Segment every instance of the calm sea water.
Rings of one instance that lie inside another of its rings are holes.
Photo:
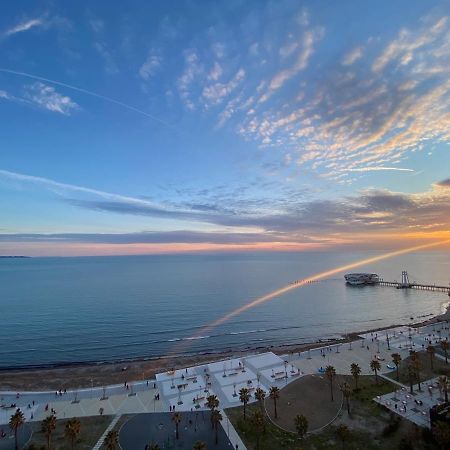
[[[202,327],[257,297],[297,279],[376,254],[372,253],[315,253],[273,253],[72,258],[0,259],[0,367],[4,367],[114,360],[143,357],[154,357],[180,351],[180,342],[184,353],[207,352],[313,341],[319,338],[330,338],[344,333],[409,321],[412,316],[416,320],[440,313],[449,301],[447,294],[379,287],[346,287],[342,276],[303,287],[249,310],[206,333],[201,333]],[[432,252],[410,254],[362,267],[357,270],[376,272],[386,279],[401,279],[401,269],[407,269],[414,281],[448,285],[450,278],[450,260],[448,252]]]

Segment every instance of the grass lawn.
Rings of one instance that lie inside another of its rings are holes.
[[[384,394],[394,391],[396,387],[393,383],[379,378],[377,384],[374,376],[359,376],[358,391],[353,391],[350,402],[351,408],[350,417],[344,407],[335,422],[320,432],[308,435],[302,442],[296,434],[281,430],[266,417],[266,431],[260,434],[260,450],[284,449],[289,450],[309,449],[320,450],[335,450],[344,448],[348,450],[359,449],[369,450],[390,449],[437,450],[427,431],[419,428],[402,418],[392,420],[395,416],[372,400],[375,396]],[[242,406],[228,409],[227,414],[249,450],[256,449],[256,440],[257,434],[250,419],[254,411],[260,408],[258,404],[247,405],[247,421],[243,420]],[[339,425],[346,425],[350,430],[350,434],[343,444],[335,431]],[[315,402],[311,402],[306,409],[303,404],[303,410],[296,413],[308,415],[313,413],[304,409],[312,410],[323,407]],[[279,408],[279,415],[286,414],[286,409],[283,405],[283,398],[285,394],[285,388],[280,391]],[[353,378],[341,376],[339,382],[346,381],[354,388]],[[297,394],[305,396],[304,391],[299,390]],[[288,415],[295,415],[291,410]]]
[[[88,417],[80,418],[81,426],[81,432],[74,446],[74,448],[78,450],[87,449],[91,450],[111,421],[113,416],[95,416],[93,417]],[[71,450],[70,442],[66,439],[64,435],[66,420],[58,420],[56,428],[51,437],[51,446],[52,450]],[[41,422],[37,422],[33,424],[34,433],[31,440],[26,448],[40,450],[46,448],[46,437],[41,431]]]

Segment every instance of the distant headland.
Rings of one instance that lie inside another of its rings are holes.
[[[0,255],[0,259],[5,258],[31,258],[30,256],[16,255]]]

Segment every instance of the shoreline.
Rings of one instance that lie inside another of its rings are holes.
[[[392,325],[343,334],[339,338],[319,339],[313,342],[286,344],[274,346],[262,346],[237,350],[232,349],[215,352],[198,353],[190,355],[169,355],[151,358],[141,358],[108,362],[82,362],[57,365],[4,368],[0,369],[0,391],[20,391],[69,389],[116,384],[122,384],[126,381],[138,381],[155,378],[156,373],[164,372],[169,368],[176,368],[209,363],[226,359],[232,357],[243,357],[250,354],[271,351],[278,355],[301,352],[320,347],[344,343],[359,340],[358,335],[373,332],[377,332],[400,326],[402,324],[392,324]],[[450,320],[450,303],[445,312],[421,321],[409,324],[412,328]]]

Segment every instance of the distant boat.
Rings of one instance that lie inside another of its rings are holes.
[[[377,274],[369,273],[351,273],[349,274],[345,274],[344,277],[347,283],[351,285],[370,285],[377,284],[379,281],[379,277]]]

